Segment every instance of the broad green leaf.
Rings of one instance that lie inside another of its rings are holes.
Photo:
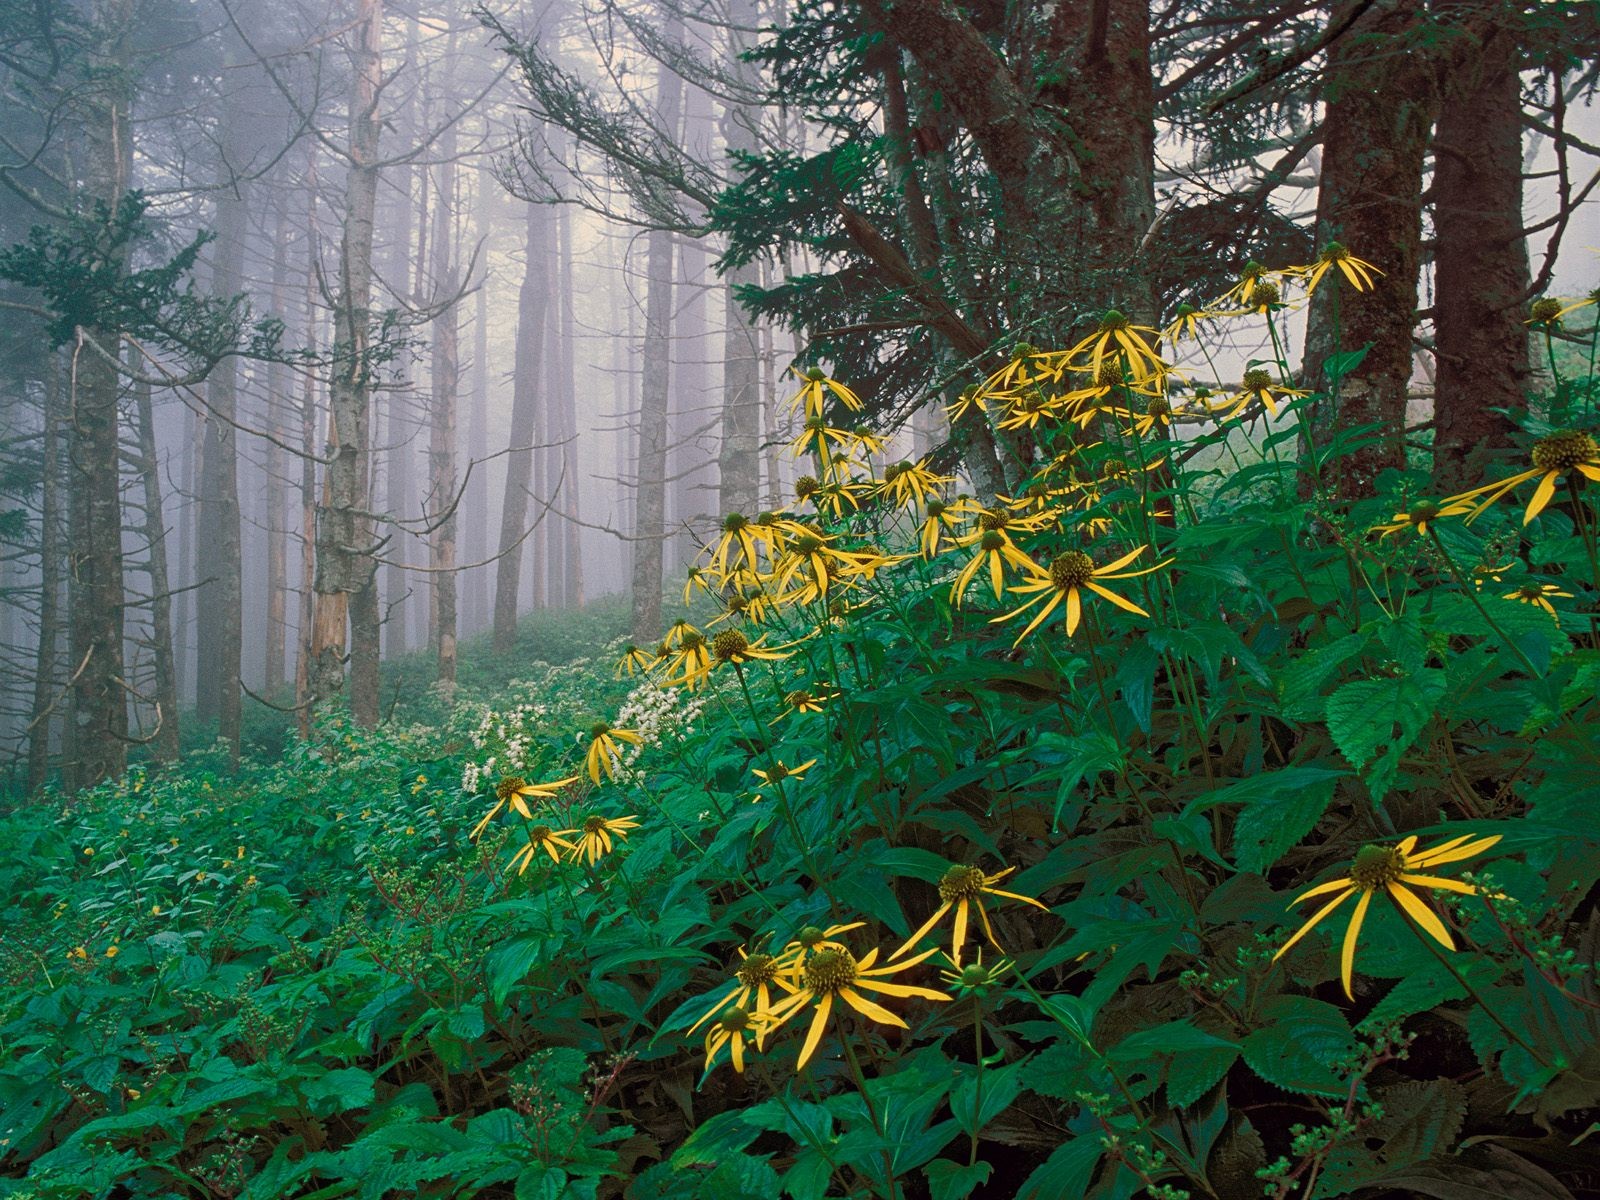
[[[1242,1045],[1244,1058],[1253,1071],[1264,1080],[1287,1091],[1341,1098],[1348,1094],[1349,1078],[1334,1067],[1348,1061],[1357,1048],[1344,1014],[1331,1004],[1304,996],[1280,995],[1268,1000],[1258,1012],[1259,1027],[1247,1035]]]

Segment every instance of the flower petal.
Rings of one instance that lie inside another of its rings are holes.
[[[1337,908],[1357,890],[1354,884],[1347,881],[1339,881],[1347,887],[1341,894],[1318,910],[1309,918],[1302,925],[1279,949],[1275,954],[1272,961],[1276,961],[1280,958],[1327,916]]]
[[[845,1003],[862,1015],[876,1022],[903,1028],[909,1028],[906,1022],[895,1014],[861,995],[850,986],[841,987],[838,994]]]
[[[824,993],[820,998],[812,1023],[796,1064],[796,1071],[801,1070],[815,1051],[823,1034],[832,1005],[833,997],[832,993]]]
[[[1347,998],[1353,1000],[1352,978],[1354,957],[1360,929],[1374,892],[1363,890],[1346,932],[1341,952],[1341,961],[1340,970],[1341,980]]]
[[[1409,916],[1427,933],[1447,949],[1454,950],[1455,945],[1447,929],[1436,913],[1417,896],[1399,883],[1390,883],[1387,888],[1387,892],[1403,911]]]

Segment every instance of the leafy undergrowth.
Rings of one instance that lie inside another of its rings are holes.
[[[1565,1197],[1600,1187],[1600,991],[1594,973],[1600,941],[1600,637],[1596,630],[1594,443],[1547,420],[1588,421],[1593,387],[1569,385],[1526,423],[1534,466],[1504,495],[1420,503],[1418,476],[1390,474],[1391,498],[1347,505],[1311,483],[1274,427],[1253,462],[1194,472],[1152,423],[1146,364],[1111,345],[1120,376],[1093,389],[1097,437],[1079,437],[1055,358],[1027,348],[979,395],[1007,415],[1044,411],[1035,481],[1009,509],[953,500],[927,463],[872,469],[865,437],[818,421],[807,514],[729,520],[700,577],[728,606],[715,626],[676,625],[662,646],[626,654],[640,677],[614,682],[608,660],[542,670],[487,709],[464,703],[425,723],[361,731],[325,714],[315,739],[233,779],[189,769],[129,779],[7,817],[0,1148],[10,1196],[695,1198],[960,1197]],[[802,402],[847,404],[819,375]],[[1362,432],[1309,453],[1335,462]]]

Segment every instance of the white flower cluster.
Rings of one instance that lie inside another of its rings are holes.
[[[646,681],[631,691],[618,713],[615,726],[638,732],[643,740],[640,747],[627,747],[625,753],[630,761],[646,745],[656,744],[668,738],[681,738],[692,734],[706,704],[706,692],[690,693],[681,688],[662,688],[652,681]]]
[[[470,794],[476,793],[488,779],[504,774],[518,774],[525,768],[529,749],[534,739],[534,725],[548,716],[546,707],[533,701],[523,701],[507,709],[493,709],[480,705],[476,722],[467,733],[473,749],[484,755],[478,762],[467,762],[462,775],[462,789]]]

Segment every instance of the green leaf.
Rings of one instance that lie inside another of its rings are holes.
[[[1078,1136],[1061,1145],[1025,1180],[1015,1200],[1056,1200],[1085,1196],[1104,1152],[1100,1135]]]
[[[303,1083],[301,1089],[310,1105],[313,1115],[326,1116],[371,1105],[374,1097],[374,1079],[370,1072],[359,1068],[342,1068]]]
[[[1262,874],[1310,831],[1325,812],[1334,795],[1336,780],[1331,778],[1283,790],[1270,799],[1256,800],[1246,805],[1236,819],[1233,832],[1235,861],[1241,871]]]
[[[935,1159],[923,1168],[929,1182],[931,1200],[964,1200],[976,1186],[987,1182],[992,1172],[991,1164],[982,1161],[968,1165],[963,1165],[944,1159]]]
[[[1332,353],[1323,360],[1322,367],[1323,374],[1330,384],[1336,384],[1358,368],[1372,347],[1372,343],[1368,343],[1360,348]]]
[[[1375,1183],[1392,1170],[1409,1167],[1450,1149],[1462,1126],[1467,1110],[1466,1090],[1452,1080],[1442,1078],[1428,1081],[1404,1081],[1379,1090],[1374,1097],[1385,1115],[1375,1125],[1362,1130],[1356,1138],[1339,1141],[1329,1153],[1316,1195],[1319,1200],[1326,1200]]]
[[[1241,1048],[1247,1064],[1260,1078],[1286,1091],[1341,1098],[1348,1094],[1348,1078],[1335,1070],[1335,1065],[1347,1062],[1357,1047],[1343,1013],[1331,1004],[1303,996],[1279,995],[1265,1002],[1258,1015],[1261,1026],[1246,1036]]]
[[[866,859],[884,873],[893,877],[910,877],[933,883],[937,882],[951,867],[951,862],[942,856],[914,847],[882,848],[882,842],[868,843],[864,850]]]
[[[1364,776],[1375,801],[1381,799],[1390,786],[1402,755],[1409,749],[1432,716],[1446,687],[1446,672],[1427,668],[1409,674],[1347,683],[1334,692],[1326,701],[1326,719],[1330,735],[1342,754],[1358,769],[1369,767]]]
[[[970,1136],[979,1132],[1013,1102],[1022,1089],[1021,1072],[1027,1062],[1026,1058],[1007,1066],[996,1068],[973,1069],[962,1077],[952,1091],[950,1099],[951,1110],[961,1129]]]

